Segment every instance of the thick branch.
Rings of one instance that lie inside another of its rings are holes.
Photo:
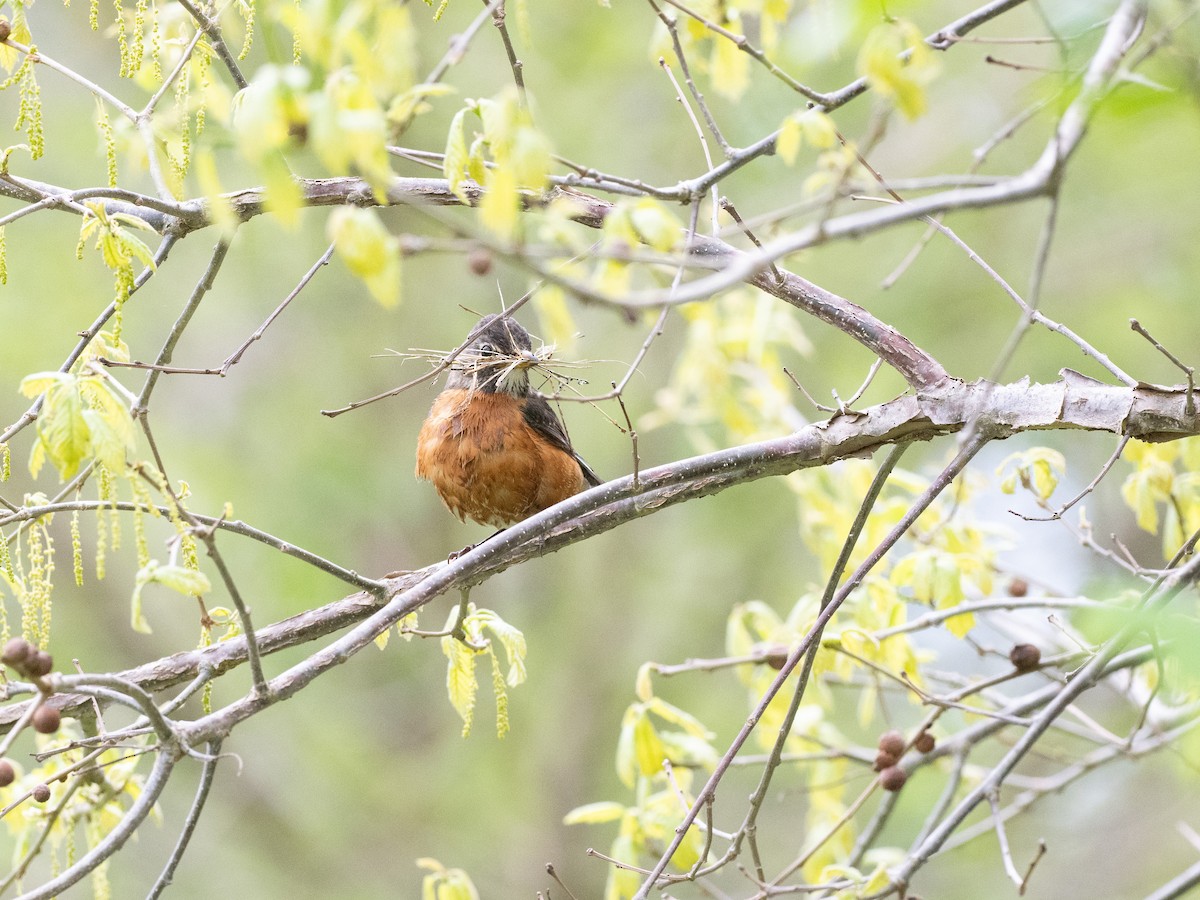
[[[357,630],[271,682],[270,697],[241,700],[225,720],[213,720],[191,737],[199,741],[216,737],[263,706],[290,695],[330,666],[339,664],[404,615],[459,585],[475,583],[531,558],[541,556],[674,504],[707,496],[745,482],[824,465],[841,458],[868,455],[889,444],[952,434],[972,425],[989,440],[1003,439],[1023,431],[1077,429],[1103,431],[1156,442],[1200,434],[1196,415],[1186,413],[1186,388],[1109,386],[1067,370],[1060,381],[1051,384],[944,381],[933,389],[810,425],[790,435],[687,459],[640,472],[637,483],[629,476],[592,489],[516,525],[452,562],[385,580],[390,601],[384,607],[364,591],[256,630],[263,655],[306,643],[367,619]],[[185,682],[204,670],[217,676],[247,661],[245,638],[235,638],[204,649],[185,651],[118,674],[154,693]],[[71,713],[85,701],[78,696],[55,694],[47,702]],[[24,703],[0,709],[0,730],[9,728],[21,715]]]

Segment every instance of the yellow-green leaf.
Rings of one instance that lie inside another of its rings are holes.
[[[738,100],[749,85],[750,57],[732,41],[723,37],[713,38],[713,46],[710,62],[713,85],[718,93],[731,100]]]
[[[633,203],[629,213],[630,222],[639,238],[654,249],[663,252],[673,249],[680,241],[682,234],[682,222],[660,202],[652,198],[641,198]]]
[[[661,771],[666,754],[653,723],[643,710],[636,718],[633,731],[634,751],[640,773],[644,776],[651,776]]]
[[[74,376],[60,372],[43,372],[29,375],[22,379],[19,386],[19,390],[25,397],[33,399],[44,393],[54,386],[75,380]]]
[[[586,824],[601,824],[619,820],[625,813],[626,807],[621,804],[610,801],[601,801],[577,807],[566,814],[563,821],[565,825]]]
[[[793,165],[802,143],[802,131],[797,115],[791,114],[786,117],[781,124],[776,138],[775,147],[776,154],[789,166]]]
[[[441,639],[442,649],[448,660],[447,677],[447,688],[450,702],[463,720],[463,737],[469,736],[472,723],[477,691],[477,682],[475,670],[475,662],[476,652],[449,634]]]
[[[693,736],[707,740],[713,736],[701,722],[690,714],[658,697],[651,697],[646,703],[646,709],[664,720],[680,727]]]
[[[443,163],[443,173],[447,179],[449,188],[464,203],[468,202],[468,197],[462,186],[466,173],[469,158],[464,130],[465,115],[469,110],[465,108],[458,111],[453,118],[449,127]]]
[[[62,481],[66,481],[75,475],[84,459],[89,456],[91,441],[91,432],[84,415],[84,408],[74,378],[47,392],[42,411],[37,421],[37,430],[40,443],[44,446],[46,457],[55,465]]]
[[[507,167],[500,167],[488,171],[487,188],[479,204],[481,223],[489,230],[504,240],[510,240],[515,236],[520,210],[520,198],[516,177],[512,170]]]
[[[350,271],[362,280],[374,298],[385,308],[393,307],[400,301],[401,267],[399,246],[396,240],[388,231],[374,211],[355,207],[340,207],[330,215],[327,231],[338,255]]]
[[[635,705],[628,708],[623,717],[616,748],[616,771],[623,784],[630,788],[634,786],[637,774],[637,761],[634,742],[634,729],[638,718],[642,715],[640,706]]]
[[[402,129],[415,117],[428,111],[433,107],[426,102],[427,98],[444,96],[454,92],[454,88],[441,84],[422,83],[411,87],[397,95],[390,103],[387,113],[387,119]]]
[[[905,116],[912,119],[922,114],[927,104],[924,86],[936,72],[936,64],[916,27],[910,22],[894,21],[881,24],[870,32],[861,47],[858,59],[858,68],[873,90],[890,99]],[[906,50],[910,53],[906,60],[902,55]]]
[[[303,206],[303,191],[280,156],[268,156],[261,165],[264,178],[264,208],[276,216],[279,222],[286,227],[295,227],[299,222],[299,213]]]

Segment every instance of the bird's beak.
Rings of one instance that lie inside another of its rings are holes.
[[[515,365],[516,368],[521,370],[536,367],[540,362],[539,357],[531,351],[523,351]]]

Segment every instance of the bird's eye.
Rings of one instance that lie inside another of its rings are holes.
[[[495,353],[495,349],[491,343],[485,342],[478,345],[478,353],[481,355],[490,355]]]

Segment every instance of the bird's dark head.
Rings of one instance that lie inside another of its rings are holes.
[[[531,335],[515,320],[492,314],[482,317],[475,327],[476,335],[454,362],[446,387],[483,391],[491,393],[502,391],[523,397],[529,393],[529,370],[541,361],[533,351]]]

